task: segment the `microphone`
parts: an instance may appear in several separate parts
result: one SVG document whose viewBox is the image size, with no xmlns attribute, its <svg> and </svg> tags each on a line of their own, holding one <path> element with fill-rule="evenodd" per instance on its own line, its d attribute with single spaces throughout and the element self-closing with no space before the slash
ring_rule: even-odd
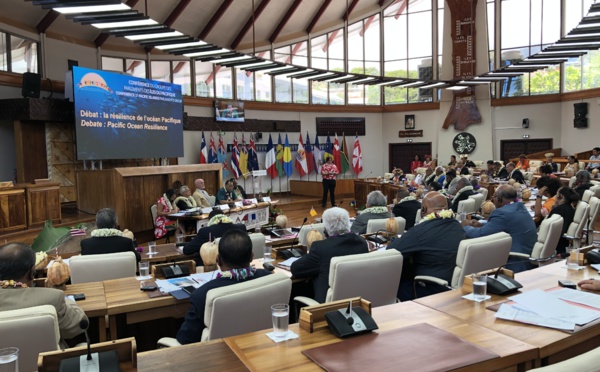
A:
<svg viewBox="0 0 600 372">
<path fill-rule="evenodd" d="M 368 178 L 373 172 L 374 171 L 370 171 L 365 177 L 365 179 L 369 179 Z"/>
<path fill-rule="evenodd" d="M 309 218 L 305 217 L 302 224 L 301 225 L 299 229 L 296 233 L 296 234 L 293 239 L 291 244 L 290 249 L 294 246 L 297 238 L 299 234 L 299 233 L 304 225 L 305 225 Z"/>
<path fill-rule="evenodd" d="M 336 205 L 336 207 L 339 207 L 344 201 L 343 199 L 341 202 Z"/>
<path fill-rule="evenodd" d="M 86 360 L 90 361 L 91 359 L 92 361 L 91 347 L 91 343 L 87 330 L 89 326 L 89 320 L 86 318 L 84 318 L 80 321 L 79 326 L 82 330 L 83 329 L 85 334 L 87 346 L 87 355 Z"/>
<path fill-rule="evenodd" d="M 528 262 L 532 262 L 541 263 L 549 261 L 555 258 L 559 257 L 562 259 L 566 258 L 570 256 L 570 253 L 556 253 L 552 255 L 553 256 L 542 258 L 531 258 L 531 257 L 527 259 L 517 261 L 509 262 L 499 267 L 494 276 L 494 279 L 497 279 L 501 270 L 506 267 L 514 264 Z"/>
<path fill-rule="evenodd" d="M 354 323 L 354 321 L 352 315 L 352 299 L 351 301 L 350 299 L 348 308 L 346 312 L 348 315 L 348 317 L 346 319 L 348 325 L 352 326 Z"/>
</svg>

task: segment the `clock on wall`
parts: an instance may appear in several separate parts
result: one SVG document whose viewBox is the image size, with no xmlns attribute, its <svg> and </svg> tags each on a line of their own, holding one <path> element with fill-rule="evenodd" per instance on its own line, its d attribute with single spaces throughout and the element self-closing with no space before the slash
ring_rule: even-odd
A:
<svg viewBox="0 0 600 372">
<path fill-rule="evenodd" d="M 476 141 L 475 137 L 471 134 L 466 132 L 461 132 L 454 137 L 452 145 L 456 153 L 461 154 L 471 154 L 475 150 L 476 146 Z"/>
</svg>

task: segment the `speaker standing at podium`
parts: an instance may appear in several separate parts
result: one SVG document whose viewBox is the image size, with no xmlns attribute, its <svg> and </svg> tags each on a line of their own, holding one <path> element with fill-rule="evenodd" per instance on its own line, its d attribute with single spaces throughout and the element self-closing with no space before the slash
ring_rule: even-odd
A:
<svg viewBox="0 0 600 372">
<path fill-rule="evenodd" d="M 322 167 L 321 171 L 322 177 L 323 190 L 322 207 L 326 208 L 327 202 L 327 194 L 329 191 L 332 207 L 336 206 L 335 205 L 335 195 L 336 181 L 336 177 L 339 172 L 335 164 L 334 165 L 332 157 L 326 157 L 326 163 Z"/>
</svg>

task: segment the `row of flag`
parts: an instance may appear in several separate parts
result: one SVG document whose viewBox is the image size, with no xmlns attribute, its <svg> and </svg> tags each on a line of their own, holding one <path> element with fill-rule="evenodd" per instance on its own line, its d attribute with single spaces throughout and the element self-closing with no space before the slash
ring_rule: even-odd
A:
<svg viewBox="0 0 600 372">
<path fill-rule="evenodd" d="M 341 146 L 336 133 L 333 144 L 328 134 L 325 145 L 321 146 L 317 136 L 314 144 L 311 144 L 308 132 L 304 143 L 300 133 L 295 159 L 292 159 L 292 153 L 287 134 L 283 143 L 280 133 L 278 137 L 278 141 L 275 147 L 270 133 L 265 161 L 265 167 L 271 178 L 286 176 L 291 177 L 294 166 L 301 177 L 314 173 L 319 174 L 326 158 L 332 157 L 340 173 L 345 173 L 352 167 L 354 173 L 358 174 L 362 172 L 362 152 L 359 141 L 358 136 L 355 137 L 354 146 L 352 153 L 352 164 L 349 160 L 349 154 L 344 133 Z M 249 145 L 246 144 L 245 134 L 242 134 L 242 144 L 238 144 L 237 135 L 234 132 L 234 137 L 231 160 L 231 172 L 236 179 L 250 171 L 259 170 L 259 165 L 255 143 L 251 135 Z M 205 135 L 203 131 L 200 155 L 200 164 L 215 163 L 222 164 L 224 178 L 229 174 L 229 168 L 226 159 L 226 148 L 221 134 L 219 134 L 217 148 L 211 131 L 209 146 L 206 145 Z"/>
</svg>

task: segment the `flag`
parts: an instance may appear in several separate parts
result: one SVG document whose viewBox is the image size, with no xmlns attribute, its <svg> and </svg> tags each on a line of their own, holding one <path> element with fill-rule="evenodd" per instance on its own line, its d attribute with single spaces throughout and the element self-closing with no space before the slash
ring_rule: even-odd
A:
<svg viewBox="0 0 600 372">
<path fill-rule="evenodd" d="M 312 147 L 310 143 L 310 140 L 308 132 L 307 132 L 305 148 L 306 157 L 307 169 L 307 174 L 311 174 L 316 168 L 315 163 L 315 159 L 313 153 Z"/>
<path fill-rule="evenodd" d="M 219 132 L 219 143 L 217 153 L 217 161 L 222 164 L 222 171 L 223 177 L 224 179 L 229 175 L 228 164 L 227 166 L 226 155 L 226 151 L 223 139 L 221 134 Z"/>
<path fill-rule="evenodd" d="M 201 146 L 199 163 L 202 164 L 206 164 L 207 162 L 207 150 L 206 145 L 204 132 L 202 132 L 202 137 Z"/>
<path fill-rule="evenodd" d="M 232 172 L 235 179 L 239 178 L 240 176 L 240 170 L 239 166 L 240 156 L 237 138 L 237 136 L 234 132 L 234 139 L 232 151 L 231 164 Z"/>
<path fill-rule="evenodd" d="M 289 177 L 293 174 L 293 168 L 292 161 L 291 148 L 289 144 L 288 137 L 286 133 L 285 140 L 285 141 L 283 153 L 283 166 L 286 176 Z"/>
<path fill-rule="evenodd" d="M 337 133 L 336 132 L 333 146 L 333 150 L 332 152 L 334 164 L 335 164 L 338 170 L 338 172 L 341 172 L 342 168 L 341 169 L 342 164 L 340 148 L 340 145 L 337 137 Z"/>
<path fill-rule="evenodd" d="M 247 177 L 248 169 L 248 152 L 245 140 L 245 135 L 243 132 L 242 137 L 242 142 L 241 146 L 239 150 L 240 154 L 239 159 L 239 165 L 240 175 L 244 175 L 244 177 Z"/>
<path fill-rule="evenodd" d="M 267 171 L 268 174 L 273 178 L 277 177 L 278 173 L 276 165 L 277 161 L 277 159 L 275 151 L 272 140 L 271 134 L 269 134 L 269 138 L 266 156 L 265 159 L 265 167 Z"/>
<path fill-rule="evenodd" d="M 210 138 L 208 156 L 208 163 L 218 163 L 217 149 L 215 143 L 214 138 L 212 133 L 211 131 Z"/>
<path fill-rule="evenodd" d="M 307 163 L 306 154 L 303 143 L 302 142 L 302 137 L 300 133 L 299 135 L 299 141 L 297 150 L 296 159 L 295 165 L 297 170 L 300 175 L 300 177 L 302 177 L 307 174 L 308 174 L 308 168 Z"/>
<path fill-rule="evenodd" d="M 320 146 L 318 136 L 316 136 L 315 145 L 314 143 L 313 149 L 315 164 L 315 170 L 317 174 L 321 174 L 321 169 L 323 162 L 323 152 Z"/>
<path fill-rule="evenodd" d="M 285 172 L 283 166 L 283 147 L 281 139 L 281 135 L 279 133 L 278 142 L 278 143 L 276 147 L 276 166 L 278 173 L 280 177 L 285 175 Z"/>
<path fill-rule="evenodd" d="M 353 159 L 352 163 L 353 163 L 354 172 L 358 175 L 363 170 L 362 163 L 362 153 L 358 137 L 358 135 L 356 135 L 355 140 L 353 154 Z"/>
<path fill-rule="evenodd" d="M 345 134 L 343 134 L 343 138 L 341 148 L 341 168 L 339 172 L 344 173 L 350 169 L 350 163 L 348 155 L 347 147 L 345 138 Z"/>
<path fill-rule="evenodd" d="M 316 216 L 317 214 L 316 209 L 315 211 L 314 207 L 311 207 L 311 209 L 309 213 L 312 217 Z"/>
<path fill-rule="evenodd" d="M 257 155 L 256 146 L 253 138 L 250 135 L 250 144 L 248 158 L 248 162 L 249 170 L 253 171 L 255 170 L 259 170 L 259 165 Z"/>
<path fill-rule="evenodd" d="M 323 150 L 324 150 L 323 157 L 323 163 L 325 163 L 327 158 L 330 157 L 334 158 L 333 157 L 333 153 L 332 146 L 329 134 L 328 133 L 325 146 Z"/>
</svg>

